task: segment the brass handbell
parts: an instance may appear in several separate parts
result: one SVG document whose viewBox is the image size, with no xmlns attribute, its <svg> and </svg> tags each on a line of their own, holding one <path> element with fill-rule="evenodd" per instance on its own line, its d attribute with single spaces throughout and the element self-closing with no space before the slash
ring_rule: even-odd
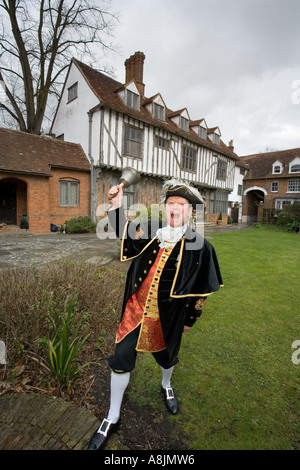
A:
<svg viewBox="0 0 300 470">
<path fill-rule="evenodd" d="M 120 185 L 124 188 L 126 188 L 134 184 L 137 184 L 140 180 L 140 175 L 137 171 L 137 170 L 131 167 L 125 167 L 122 172 L 122 174 L 119 180 Z M 119 193 L 115 193 L 114 195 L 109 197 L 109 200 L 113 199 Z"/>
</svg>

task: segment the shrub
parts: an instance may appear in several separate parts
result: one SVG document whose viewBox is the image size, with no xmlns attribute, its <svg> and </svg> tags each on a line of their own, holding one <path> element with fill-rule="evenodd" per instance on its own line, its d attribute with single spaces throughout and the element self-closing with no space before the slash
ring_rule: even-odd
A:
<svg viewBox="0 0 300 470">
<path fill-rule="evenodd" d="M 277 225 L 281 227 L 280 228 L 289 232 L 297 232 L 299 231 L 300 221 L 300 204 L 294 204 L 286 207 L 284 211 L 279 212 L 277 220 Z"/>
<path fill-rule="evenodd" d="M 294 221 L 295 219 L 290 213 L 286 211 L 283 211 L 278 214 L 277 223 L 277 225 L 286 225 Z"/>
<path fill-rule="evenodd" d="M 96 226 L 97 224 L 93 222 L 91 218 L 87 216 L 79 216 L 78 218 L 74 218 L 66 221 L 65 224 L 65 229 L 66 233 L 95 233 L 96 231 Z"/>
</svg>

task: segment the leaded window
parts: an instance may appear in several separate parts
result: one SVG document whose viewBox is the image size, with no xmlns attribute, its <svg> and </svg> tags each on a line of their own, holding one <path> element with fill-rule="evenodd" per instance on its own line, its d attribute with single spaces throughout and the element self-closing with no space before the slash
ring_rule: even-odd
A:
<svg viewBox="0 0 300 470">
<path fill-rule="evenodd" d="M 78 206 L 79 204 L 79 182 L 77 181 L 60 180 L 59 183 L 59 205 L 62 206 Z"/>
</svg>

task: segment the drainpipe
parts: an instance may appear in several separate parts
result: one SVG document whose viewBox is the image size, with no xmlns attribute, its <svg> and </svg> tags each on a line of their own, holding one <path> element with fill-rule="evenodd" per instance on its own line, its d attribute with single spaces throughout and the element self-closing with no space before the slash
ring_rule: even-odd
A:
<svg viewBox="0 0 300 470">
<path fill-rule="evenodd" d="M 99 109 L 98 106 L 88 111 L 89 125 L 88 148 L 88 156 L 90 160 L 91 175 L 90 182 L 90 190 L 91 194 L 90 201 L 90 216 L 93 222 L 97 222 L 97 215 L 98 193 L 98 179 L 101 172 L 101 168 L 95 164 L 94 159 L 92 155 L 92 133 L 93 113 Z"/>
<path fill-rule="evenodd" d="M 90 162 L 90 169 L 91 167 L 90 176 L 90 216 L 93 221 L 96 221 L 96 215 L 94 209 L 94 193 L 95 189 L 94 180 L 94 160 L 92 154 L 92 131 L 93 113 L 89 111 L 88 113 L 89 125 L 88 146 L 88 155 Z"/>
</svg>

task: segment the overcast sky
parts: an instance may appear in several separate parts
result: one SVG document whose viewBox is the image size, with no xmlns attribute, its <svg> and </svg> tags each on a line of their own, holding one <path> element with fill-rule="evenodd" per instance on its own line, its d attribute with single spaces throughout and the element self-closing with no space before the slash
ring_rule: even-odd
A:
<svg viewBox="0 0 300 470">
<path fill-rule="evenodd" d="M 115 31 L 115 42 L 119 47 L 119 54 L 107 59 L 115 69 L 115 78 L 121 82 L 125 81 L 124 61 L 136 51 L 142 51 L 146 55 L 144 70 L 145 95 L 149 97 L 160 92 L 169 109 L 176 110 L 186 107 L 193 121 L 204 117 L 209 127 L 219 126 L 225 144 L 233 138 L 235 150 L 240 156 L 270 150 L 282 150 L 290 148 L 300 148 L 300 0 L 111 0 L 111 10 L 120 12 L 120 22 Z"/>
</svg>

